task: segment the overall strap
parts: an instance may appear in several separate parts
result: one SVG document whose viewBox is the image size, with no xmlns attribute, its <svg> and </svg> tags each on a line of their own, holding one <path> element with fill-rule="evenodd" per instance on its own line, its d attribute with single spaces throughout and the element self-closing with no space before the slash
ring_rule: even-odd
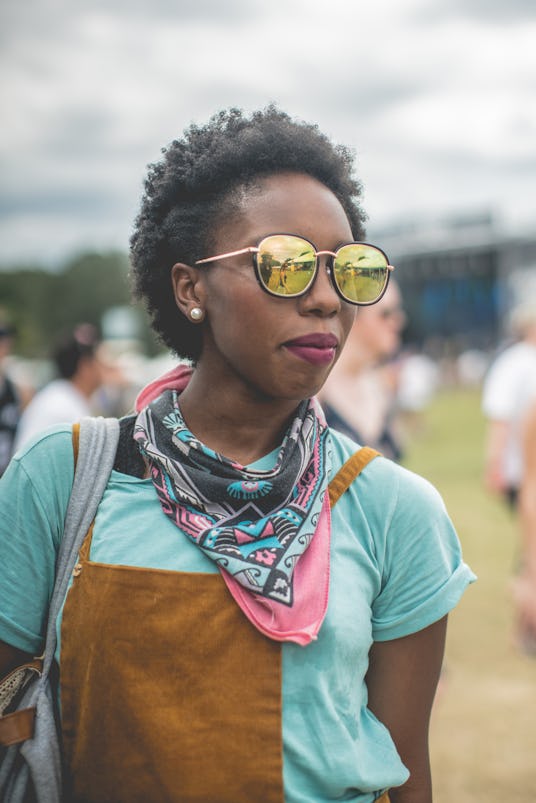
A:
<svg viewBox="0 0 536 803">
<path fill-rule="evenodd" d="M 77 464 L 79 448 L 80 432 L 80 422 L 77 422 L 72 425 L 72 442 L 74 462 L 74 466 L 75 472 Z"/>
<path fill-rule="evenodd" d="M 331 509 L 342 495 L 349 487 L 365 466 L 374 458 L 382 454 L 378 451 L 369 447 L 362 447 L 351 456 L 343 465 L 328 485 L 329 498 Z"/>
</svg>

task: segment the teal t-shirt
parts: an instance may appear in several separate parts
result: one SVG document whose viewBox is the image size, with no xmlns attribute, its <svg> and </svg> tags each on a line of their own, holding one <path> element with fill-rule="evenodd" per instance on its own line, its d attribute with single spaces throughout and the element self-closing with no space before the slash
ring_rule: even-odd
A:
<svg viewBox="0 0 536 803">
<path fill-rule="evenodd" d="M 425 480 L 384 458 L 375 458 L 333 508 L 329 605 L 317 640 L 304 648 L 290 642 L 282 645 L 282 709 L 285 800 L 289 803 L 323 803 L 336 800 L 371 802 L 382 789 L 402 784 L 408 776 L 387 730 L 367 708 L 366 673 L 371 642 L 394 639 L 417 632 L 443 617 L 453 608 L 474 576 L 462 560 L 459 542 L 438 492 Z M 13 460 L 0 482 L 0 640 L 36 655 L 41 649 L 48 603 L 54 583 L 54 566 L 73 478 L 71 427 L 59 426 L 30 442 Z M 218 572 L 216 566 L 163 514 L 151 481 L 113 471 L 96 517 L 90 558 L 98 562 L 193 572 Z M 357 447 L 350 439 L 331 431 L 332 476 Z M 256 463 L 254 468 L 269 468 L 274 454 Z"/>
</svg>

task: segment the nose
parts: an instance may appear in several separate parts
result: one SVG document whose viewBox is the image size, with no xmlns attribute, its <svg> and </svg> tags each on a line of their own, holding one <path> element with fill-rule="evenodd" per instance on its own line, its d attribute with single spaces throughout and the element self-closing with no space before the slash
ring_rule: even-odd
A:
<svg viewBox="0 0 536 803">
<path fill-rule="evenodd" d="M 303 314 L 314 314 L 320 317 L 331 317 L 337 314 L 341 309 L 342 300 L 336 291 L 331 278 L 328 260 L 330 256 L 318 256 L 319 262 L 317 272 L 313 283 L 310 289 L 303 296 L 299 297 L 300 307 Z"/>
</svg>

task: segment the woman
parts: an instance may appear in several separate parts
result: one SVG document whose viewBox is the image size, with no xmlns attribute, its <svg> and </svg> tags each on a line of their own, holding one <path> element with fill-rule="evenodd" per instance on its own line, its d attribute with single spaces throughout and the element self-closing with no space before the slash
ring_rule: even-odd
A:
<svg viewBox="0 0 536 803">
<path fill-rule="evenodd" d="M 352 243 L 363 239 L 362 216 L 349 151 L 332 145 L 314 126 L 296 122 L 272 106 L 247 118 L 238 110 L 218 113 L 205 127 L 192 126 L 151 168 L 132 243 L 132 274 L 136 292 L 145 299 L 156 332 L 179 356 L 193 361 L 193 371 L 181 367 L 140 394 L 137 416 L 124 419 L 116 463 L 65 604 L 61 628 L 60 691 L 69 801 L 374 801 L 390 789 L 391 802 L 425 803 L 432 799 L 427 744 L 428 720 L 442 659 L 447 615 L 473 577 L 461 558 L 459 544 L 438 494 L 424 481 L 379 456 L 370 463 L 329 514 L 327 485 L 358 445 L 328 430 L 315 398 L 343 348 L 358 303 L 373 304 L 386 288 L 390 269 L 384 254 L 374 247 Z M 9 539 L 1 537 L 0 562 L 4 570 L 0 623 L 4 668 L 39 648 L 63 514 L 72 481 L 71 432 L 64 427 L 36 442 L 16 457 L 3 483 L 1 503 Z M 281 265 L 290 266 L 284 289 L 279 281 Z"/>
</svg>

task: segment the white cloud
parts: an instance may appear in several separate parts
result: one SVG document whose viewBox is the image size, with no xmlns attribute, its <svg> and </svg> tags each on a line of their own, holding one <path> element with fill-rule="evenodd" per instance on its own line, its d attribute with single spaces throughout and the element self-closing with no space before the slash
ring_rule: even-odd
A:
<svg viewBox="0 0 536 803">
<path fill-rule="evenodd" d="M 78 246 L 126 246 L 147 163 L 192 120 L 202 121 L 219 108 L 236 104 L 250 110 L 274 100 L 294 115 L 316 122 L 334 139 L 356 148 L 371 224 L 382 225 L 401 216 L 485 205 L 496 210 L 507 220 L 534 221 L 533 195 L 536 176 L 536 109 L 533 101 L 536 78 L 536 10 L 531 2 L 497 3 L 411 0 L 378 0 L 373 4 L 350 4 L 345 0 L 233 0 L 194 0 L 190 2 L 99 0 L 90 4 L 71 0 L 4 0 L 0 15 L 3 126 L 0 131 L 0 156 L 3 179 L 0 200 L 0 262 L 34 256 L 55 259 Z"/>
</svg>

